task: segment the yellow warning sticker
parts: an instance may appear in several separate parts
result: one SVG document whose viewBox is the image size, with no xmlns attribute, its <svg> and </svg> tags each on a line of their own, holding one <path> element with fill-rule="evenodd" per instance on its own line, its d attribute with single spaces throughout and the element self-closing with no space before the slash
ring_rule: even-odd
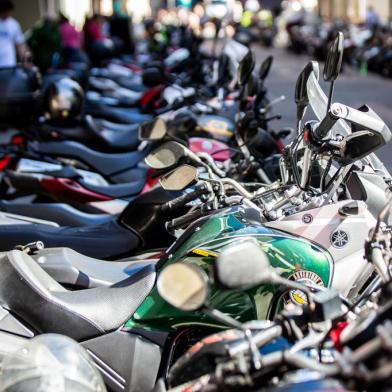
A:
<svg viewBox="0 0 392 392">
<path fill-rule="evenodd" d="M 217 253 L 210 251 L 198 248 L 196 248 L 192 250 L 192 253 L 194 253 L 201 256 L 208 257 L 217 257 L 218 255 Z"/>
</svg>

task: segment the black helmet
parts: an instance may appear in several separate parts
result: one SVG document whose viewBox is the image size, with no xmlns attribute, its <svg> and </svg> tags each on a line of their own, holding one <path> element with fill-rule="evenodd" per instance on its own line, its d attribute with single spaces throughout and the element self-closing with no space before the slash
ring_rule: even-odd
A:
<svg viewBox="0 0 392 392">
<path fill-rule="evenodd" d="M 73 120 L 81 116 L 83 111 L 84 103 L 84 92 L 80 85 L 75 81 L 67 77 L 63 77 L 50 83 L 44 92 L 43 101 L 45 115 L 48 119 L 56 121 Z"/>
<path fill-rule="evenodd" d="M 100 374 L 85 349 L 73 340 L 62 335 L 52 334 L 44 334 L 29 340 L 13 353 L 5 358 L 2 364 L 2 371 L 0 377 L 0 391 L 5 392 L 16 392 L 33 391 L 50 392 L 54 391 L 63 392 L 105 392 L 106 388 Z"/>
<path fill-rule="evenodd" d="M 159 85 L 163 83 L 164 82 L 164 78 L 163 71 L 160 69 L 156 67 L 149 67 L 143 71 L 142 77 L 142 81 L 145 86 L 148 87 L 154 87 Z"/>
</svg>

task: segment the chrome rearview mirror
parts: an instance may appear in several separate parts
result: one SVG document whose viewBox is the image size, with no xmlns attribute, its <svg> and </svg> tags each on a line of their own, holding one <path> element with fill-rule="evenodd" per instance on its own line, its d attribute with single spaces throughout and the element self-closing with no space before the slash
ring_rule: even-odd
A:
<svg viewBox="0 0 392 392">
<path fill-rule="evenodd" d="M 330 82 L 330 86 L 328 98 L 327 110 L 327 114 L 332 104 L 332 100 L 333 96 L 335 82 L 340 72 L 343 58 L 344 46 L 344 37 L 342 32 L 338 32 L 337 36 L 332 43 L 328 51 L 326 61 L 324 67 L 323 74 L 323 78 L 325 82 Z"/>
<path fill-rule="evenodd" d="M 139 139 L 147 141 L 154 141 L 163 139 L 167 133 L 167 129 L 165 121 L 161 118 L 158 117 L 150 121 L 146 121 L 139 126 Z"/>
<path fill-rule="evenodd" d="M 172 191 L 179 191 L 183 190 L 196 182 L 198 178 L 198 171 L 195 167 L 188 165 L 183 165 L 162 176 L 159 181 L 161 185 L 165 190 Z"/>
<path fill-rule="evenodd" d="M 258 87 L 259 85 L 257 76 L 253 74 L 251 74 L 248 80 L 247 85 L 247 94 L 250 98 L 251 97 L 255 96 L 258 91 Z"/>
<path fill-rule="evenodd" d="M 195 311 L 204 307 L 208 297 L 208 278 L 205 272 L 192 264 L 181 262 L 168 265 L 159 275 L 157 285 L 158 292 L 163 299 L 175 308 L 185 311 Z"/>
<path fill-rule="evenodd" d="M 326 61 L 324 66 L 323 75 L 323 79 L 327 82 L 331 82 L 336 80 L 340 72 L 342 63 L 344 48 L 344 37 L 342 32 L 339 32 L 337 36 L 332 43 L 328 51 Z"/>
<path fill-rule="evenodd" d="M 180 143 L 173 141 L 168 141 L 149 154 L 145 159 L 146 164 L 150 167 L 154 169 L 169 169 L 175 166 L 183 158 L 187 158 L 197 164 L 205 165 L 196 154 Z"/>
<path fill-rule="evenodd" d="M 248 237 L 224 248 L 214 265 L 215 280 L 223 287 L 229 289 L 244 289 L 267 283 L 274 284 L 279 284 L 302 291 L 305 295 L 309 304 L 313 303 L 310 290 L 303 284 L 281 277 L 279 273 L 272 267 L 266 254 L 261 248 L 259 243 L 251 237 Z"/>
<path fill-rule="evenodd" d="M 261 64 L 259 70 L 259 80 L 260 78 L 263 82 L 269 73 L 273 62 L 273 56 L 268 56 Z"/>
<path fill-rule="evenodd" d="M 220 254 L 215 264 L 215 279 L 224 287 L 231 289 L 237 289 L 255 286 L 261 283 L 268 283 L 272 281 L 276 273 L 269 261 L 268 257 L 255 239 L 249 237 L 241 240 L 224 248 Z"/>
<path fill-rule="evenodd" d="M 148 155 L 145 159 L 146 164 L 150 167 L 157 170 L 162 169 L 166 169 L 171 168 L 177 164 L 182 157 L 186 156 L 185 147 L 179 143 L 174 141 L 170 141 L 163 144 L 156 149 Z"/>
<path fill-rule="evenodd" d="M 255 66 L 255 61 L 253 52 L 250 49 L 242 59 L 239 64 L 238 72 L 239 78 L 238 76 L 239 85 L 244 86 L 247 82 L 252 73 Z"/>
</svg>

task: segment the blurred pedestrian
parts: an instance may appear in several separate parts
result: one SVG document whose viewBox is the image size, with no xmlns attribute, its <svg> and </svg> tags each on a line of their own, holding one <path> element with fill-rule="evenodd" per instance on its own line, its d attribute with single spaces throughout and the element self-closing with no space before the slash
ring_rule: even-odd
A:
<svg viewBox="0 0 392 392">
<path fill-rule="evenodd" d="M 378 14 L 374 8 L 373 6 L 369 6 L 367 11 L 366 18 L 366 24 L 369 28 L 374 29 L 379 25 L 380 21 L 379 15 Z"/>
<path fill-rule="evenodd" d="M 93 62 L 98 62 L 104 59 L 109 57 L 113 54 L 114 48 L 113 42 L 107 37 L 106 37 L 104 32 L 105 18 L 98 14 L 94 14 L 91 18 L 87 19 L 83 28 L 85 48 Z"/>
<path fill-rule="evenodd" d="M 0 67 L 12 67 L 16 65 L 18 56 L 20 60 L 24 61 L 28 55 L 28 51 L 24 41 L 24 37 L 19 23 L 12 16 L 15 7 L 11 0 L 0 0 Z"/>
<path fill-rule="evenodd" d="M 68 18 L 64 15 L 60 13 L 59 18 L 59 30 L 63 48 L 62 51 L 62 59 L 65 63 L 74 62 L 82 62 L 86 61 L 85 57 L 81 50 L 81 35 L 76 29 L 70 22 Z"/>
<path fill-rule="evenodd" d="M 27 42 L 33 54 L 33 61 L 36 66 L 40 68 L 40 70 L 44 72 L 53 67 L 56 67 L 60 61 L 60 56 L 62 49 L 62 43 L 56 16 L 52 15 L 47 15 L 33 27 L 27 40 Z"/>
<path fill-rule="evenodd" d="M 167 52 L 168 41 L 168 37 L 166 27 L 161 24 L 160 29 L 157 29 L 157 25 L 154 18 L 147 18 L 143 21 L 144 25 L 147 43 L 150 54 L 157 58 L 166 56 Z"/>
</svg>

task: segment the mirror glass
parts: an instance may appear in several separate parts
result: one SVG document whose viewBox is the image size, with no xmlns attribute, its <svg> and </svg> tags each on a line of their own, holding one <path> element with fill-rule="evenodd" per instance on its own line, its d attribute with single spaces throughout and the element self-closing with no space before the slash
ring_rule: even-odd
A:
<svg viewBox="0 0 392 392">
<path fill-rule="evenodd" d="M 238 241 L 224 248 L 220 254 L 215 265 L 215 276 L 220 285 L 229 289 L 237 289 L 254 286 L 263 283 L 269 282 L 274 273 L 274 269 L 270 265 L 268 257 L 255 239 L 249 237 Z"/>
<path fill-rule="evenodd" d="M 139 139 L 142 140 L 152 141 L 156 140 L 160 140 L 167 134 L 167 130 L 165 121 L 160 118 L 156 118 L 156 119 L 142 123 L 139 128 Z"/>
<path fill-rule="evenodd" d="M 344 47 L 343 46 L 344 37 L 342 32 L 339 32 L 337 36 L 331 45 L 328 51 L 326 61 L 324 67 L 323 77 L 324 81 L 330 82 L 336 80 L 340 72 L 342 63 Z"/>
<path fill-rule="evenodd" d="M 247 87 L 247 96 L 252 97 L 255 95 L 256 95 L 258 88 L 258 81 L 257 77 L 253 74 L 251 74 L 248 80 Z"/>
<path fill-rule="evenodd" d="M 206 274 L 196 266 L 182 262 L 180 262 L 168 265 L 159 275 L 157 283 L 157 288 L 160 296 L 170 304 L 178 309 L 185 311 L 195 311 L 203 307 L 207 300 L 208 294 L 208 279 Z"/>
<path fill-rule="evenodd" d="M 377 149 L 383 144 L 382 139 L 378 134 L 368 131 L 358 131 L 348 135 L 345 139 L 345 145 L 342 154 L 342 156 L 346 164 L 351 163 L 366 156 Z"/>
<path fill-rule="evenodd" d="M 273 62 L 273 57 L 271 56 L 269 56 L 261 63 L 259 71 L 259 77 L 261 80 L 265 80 L 269 73 Z"/>
<path fill-rule="evenodd" d="M 170 141 L 165 143 L 149 154 L 145 159 L 146 164 L 150 167 L 157 170 L 170 168 L 177 164 L 181 158 L 185 156 L 185 148 L 179 143 L 172 141 Z"/>
<path fill-rule="evenodd" d="M 180 191 L 195 183 L 198 178 L 198 171 L 195 167 L 188 165 L 183 165 L 162 176 L 159 181 L 161 185 L 165 190 L 172 191 Z"/>
<path fill-rule="evenodd" d="M 255 64 L 254 56 L 252 51 L 248 50 L 246 54 L 242 59 L 239 64 L 238 72 L 239 76 L 239 84 L 242 86 L 246 84 L 254 68 Z"/>
</svg>

